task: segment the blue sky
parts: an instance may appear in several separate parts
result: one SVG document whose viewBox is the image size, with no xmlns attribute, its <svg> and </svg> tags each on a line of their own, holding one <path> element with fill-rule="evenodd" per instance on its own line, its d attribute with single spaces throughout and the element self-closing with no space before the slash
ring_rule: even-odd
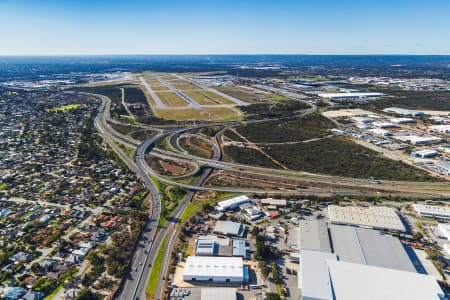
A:
<svg viewBox="0 0 450 300">
<path fill-rule="evenodd" d="M 286 0 L 227 0 L 186 0 L 182 1 L 136 0 L 0 0 L 0 55 L 103 54 L 450 54 L 450 0 L 303 0 L 292 1 Z"/>
</svg>

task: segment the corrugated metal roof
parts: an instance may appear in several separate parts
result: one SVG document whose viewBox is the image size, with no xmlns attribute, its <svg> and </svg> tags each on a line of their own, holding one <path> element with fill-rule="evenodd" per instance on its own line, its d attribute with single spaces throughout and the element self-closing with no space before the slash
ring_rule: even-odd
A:
<svg viewBox="0 0 450 300">
<path fill-rule="evenodd" d="M 329 237 L 327 224 L 323 221 L 315 220 L 302 220 L 299 222 L 300 230 L 300 249 L 318 250 L 320 251 L 331 252 L 331 249 Z"/>
<path fill-rule="evenodd" d="M 353 300 L 370 299 L 420 300 L 439 300 L 445 299 L 444 295 L 435 278 L 431 276 L 397 270 L 345 262 L 328 260 L 329 275 L 331 278 L 335 299 Z"/>
<path fill-rule="evenodd" d="M 332 286 L 328 270 L 328 260 L 336 260 L 336 255 L 320 251 L 319 251 L 305 249 L 300 251 L 300 271 L 298 276 L 299 284 L 299 288 L 301 288 L 302 298 L 305 299 L 318 299 L 331 300 L 333 299 Z"/>
<path fill-rule="evenodd" d="M 333 244 L 334 252 L 338 256 L 340 260 L 349 262 L 365 264 L 373 266 L 383 267 L 412 272 L 416 272 L 415 268 L 403 246 L 398 238 L 388 235 L 381 234 L 379 231 L 370 229 L 331 224 L 330 229 Z"/>
<path fill-rule="evenodd" d="M 243 261 L 241 257 L 231 257 L 197 256 L 188 256 L 186 262 L 183 275 L 187 277 L 224 277 L 243 278 L 244 274 L 243 267 Z"/>
</svg>

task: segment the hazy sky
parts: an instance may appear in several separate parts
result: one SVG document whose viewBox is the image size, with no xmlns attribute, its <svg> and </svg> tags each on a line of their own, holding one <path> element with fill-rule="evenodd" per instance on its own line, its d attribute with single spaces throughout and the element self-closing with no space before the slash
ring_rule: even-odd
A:
<svg viewBox="0 0 450 300">
<path fill-rule="evenodd" d="M 0 55 L 57 54 L 262 54 L 450 54 L 450 0 L 274 0 L 270 1 L 262 0 L 188 0 L 172 1 L 142 0 L 0 0 Z"/>
</svg>

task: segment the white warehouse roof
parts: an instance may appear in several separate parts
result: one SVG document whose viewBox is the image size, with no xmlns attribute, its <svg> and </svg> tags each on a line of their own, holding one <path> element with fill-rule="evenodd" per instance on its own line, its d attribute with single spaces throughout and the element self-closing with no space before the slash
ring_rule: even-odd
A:
<svg viewBox="0 0 450 300">
<path fill-rule="evenodd" d="M 434 277 L 426 275 L 410 272 L 358 264 L 332 260 L 328 260 L 329 275 L 331 278 L 334 294 L 336 300 L 357 300 L 366 299 L 375 300 L 384 299 L 407 300 L 439 300 L 445 299 L 444 294 Z"/>
<path fill-rule="evenodd" d="M 195 278 L 200 281 L 204 280 L 208 281 L 211 277 L 215 281 L 216 278 L 222 279 L 231 279 L 231 282 L 243 281 L 244 277 L 244 272 L 243 259 L 240 257 L 231 257 L 197 256 L 189 256 L 186 261 L 183 274 L 183 280 L 191 280 Z"/>
<path fill-rule="evenodd" d="M 381 97 L 386 95 L 387 94 L 372 92 L 350 92 L 348 93 L 324 93 L 318 94 L 319 97 L 333 99 L 353 99 L 357 98 L 361 99 L 366 98 Z"/>
<path fill-rule="evenodd" d="M 218 202 L 217 205 L 217 206 L 220 211 L 224 211 L 230 209 L 232 209 L 236 208 L 242 204 L 250 202 L 250 198 L 245 195 L 240 195 L 242 196 L 239 196 L 222 201 Z"/>
<path fill-rule="evenodd" d="M 379 229 L 383 229 L 401 231 L 405 231 L 404 225 L 394 209 L 387 207 L 376 206 L 366 207 L 346 206 L 348 207 L 333 205 L 329 205 L 328 210 L 329 216 L 331 223 L 338 224 L 343 224 L 361 226 L 366 226 Z"/>
<path fill-rule="evenodd" d="M 302 299 L 333 299 L 332 285 L 331 282 L 328 269 L 328 261 L 336 260 L 337 259 L 335 254 L 320 251 L 304 249 L 306 250 L 301 250 L 300 257 L 300 271 L 298 274 L 298 284 L 302 294 Z"/>
<path fill-rule="evenodd" d="M 420 116 L 425 114 L 421 111 L 407 109 L 395 107 L 391 107 L 383 109 L 384 112 L 392 113 L 401 115 Z"/>
</svg>

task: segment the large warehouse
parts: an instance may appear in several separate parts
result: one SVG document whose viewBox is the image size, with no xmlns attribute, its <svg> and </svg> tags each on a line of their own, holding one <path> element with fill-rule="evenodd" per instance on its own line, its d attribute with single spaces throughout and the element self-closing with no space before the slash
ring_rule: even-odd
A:
<svg viewBox="0 0 450 300">
<path fill-rule="evenodd" d="M 231 236 L 235 236 L 242 237 L 244 233 L 244 226 L 240 223 L 235 222 L 231 221 L 220 221 L 220 220 L 216 222 L 213 232 L 219 234 Z"/>
<path fill-rule="evenodd" d="M 398 238 L 389 235 L 383 234 L 376 230 L 342 225 L 335 225 L 331 224 L 330 230 L 334 252 L 338 257 L 340 261 L 350 262 L 406 271 L 413 272 L 417 272 L 404 247 Z"/>
<path fill-rule="evenodd" d="M 375 99 L 386 96 L 386 94 L 374 92 L 343 92 L 339 93 L 322 93 L 317 95 L 320 97 L 330 99 L 335 101 L 354 100 L 364 100 Z"/>
<path fill-rule="evenodd" d="M 251 202 L 250 197 L 249 199 L 246 195 L 242 195 L 240 196 L 239 196 L 222 201 L 218 202 L 217 205 L 217 209 L 220 211 L 225 211 L 235 209 L 239 207 L 240 205 Z"/>
<path fill-rule="evenodd" d="M 399 216 L 394 209 L 388 207 L 374 206 L 369 207 L 343 206 L 331 205 L 327 207 L 331 224 L 340 224 L 376 228 L 374 229 L 391 230 L 405 232 L 406 229 Z"/>
<path fill-rule="evenodd" d="M 299 285 L 302 295 L 302 300 L 359 300 L 363 299 L 422 300 L 440 300 L 445 299 L 444 294 L 436 280 L 433 276 L 425 275 L 411 272 L 342 261 L 338 260 L 335 254 L 318 251 L 308 250 L 301 250 L 301 265 L 299 275 Z"/>
<path fill-rule="evenodd" d="M 183 274 L 183 280 L 192 282 L 193 281 L 206 282 L 223 283 L 242 284 L 247 281 L 248 275 L 248 269 L 243 264 L 243 259 L 240 257 L 228 257 L 194 256 L 188 256 L 186 262 Z"/>
</svg>

